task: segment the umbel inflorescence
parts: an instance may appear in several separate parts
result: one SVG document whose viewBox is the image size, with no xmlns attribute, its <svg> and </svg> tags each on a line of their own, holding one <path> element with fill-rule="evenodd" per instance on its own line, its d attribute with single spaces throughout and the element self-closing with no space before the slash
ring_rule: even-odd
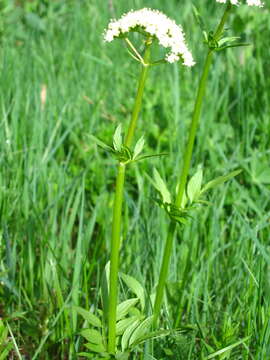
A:
<svg viewBox="0 0 270 360">
<path fill-rule="evenodd" d="M 118 20 L 111 20 L 107 28 L 104 33 L 104 40 L 110 43 L 113 39 L 127 36 L 128 32 L 135 31 L 142 32 L 151 37 L 157 39 L 158 43 L 169 50 L 165 58 L 166 61 L 171 63 L 182 60 L 184 65 L 189 66 L 193 66 L 195 63 L 191 53 L 188 49 L 185 42 L 185 36 L 181 26 L 177 25 L 174 20 L 171 19 L 159 11 L 145 8 L 135 11 L 131 11 L 124 15 Z"/>
<path fill-rule="evenodd" d="M 252 6 L 256 6 L 261 7 L 263 6 L 263 2 L 260 0 L 246 0 L 247 5 Z M 231 4 L 235 5 L 239 5 L 241 2 L 238 0 L 228 0 L 232 3 Z M 228 1 L 226 0 L 216 0 L 217 2 L 221 3 L 225 3 Z"/>
</svg>

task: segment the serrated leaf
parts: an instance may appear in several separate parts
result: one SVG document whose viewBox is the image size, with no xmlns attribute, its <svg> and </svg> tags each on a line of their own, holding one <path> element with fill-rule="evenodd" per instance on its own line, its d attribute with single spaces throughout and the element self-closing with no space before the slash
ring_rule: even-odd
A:
<svg viewBox="0 0 270 360">
<path fill-rule="evenodd" d="M 162 197 L 164 203 L 171 203 L 171 195 L 166 185 L 166 184 L 161 177 L 158 171 L 154 168 L 153 177 L 154 178 L 152 182 L 152 183 L 154 186 L 160 193 Z"/>
<path fill-rule="evenodd" d="M 94 136 L 95 135 L 89 134 L 91 135 L 88 135 L 95 143 L 106 151 L 107 151 L 111 152 L 115 150 L 113 148 L 102 141 Z"/>
<path fill-rule="evenodd" d="M 133 157 L 133 159 L 136 159 L 138 155 L 142 152 L 144 145 L 145 141 L 143 135 L 137 142 L 134 148 Z"/>
<path fill-rule="evenodd" d="M 86 343 L 84 346 L 88 348 L 90 350 L 94 352 L 101 353 L 105 353 L 106 351 L 105 346 L 102 344 L 98 344 Z"/>
<path fill-rule="evenodd" d="M 119 152 L 121 152 L 122 146 L 122 136 L 121 134 L 122 130 L 122 126 L 120 123 L 117 127 L 113 136 L 113 145 L 115 150 Z"/>
<path fill-rule="evenodd" d="M 242 170 L 235 170 L 227 175 L 218 177 L 212 180 L 205 185 L 202 189 L 200 193 L 200 195 L 201 195 L 210 189 L 211 189 L 217 186 L 222 184 L 227 181 L 233 178 L 242 172 Z"/>
<path fill-rule="evenodd" d="M 103 338 L 101 334 L 101 333 L 94 329 L 83 329 L 80 333 L 86 340 L 94 344 L 103 344 Z"/>
<path fill-rule="evenodd" d="M 129 346 L 131 346 L 137 341 L 144 336 L 146 332 L 150 329 L 154 319 L 154 316 L 152 315 L 144 320 L 134 331 L 131 336 L 129 342 Z"/>
<path fill-rule="evenodd" d="M 117 321 L 120 320 L 126 316 L 131 308 L 137 303 L 139 299 L 137 298 L 132 298 L 120 303 L 117 307 L 117 317 L 116 315 Z"/>
<path fill-rule="evenodd" d="M 123 319 L 117 322 L 116 327 L 116 335 L 118 336 L 123 334 L 124 332 L 134 321 L 139 320 L 139 316 L 137 315 L 127 318 Z"/>
<path fill-rule="evenodd" d="M 121 340 L 121 347 L 123 352 L 127 349 L 129 340 L 133 332 L 137 327 L 140 323 L 140 322 L 141 321 L 137 320 L 127 328 L 124 333 Z"/>
<path fill-rule="evenodd" d="M 89 311 L 86 310 L 82 308 L 77 306 L 73 306 L 72 308 L 79 314 L 90 324 L 95 327 L 102 327 L 102 324 L 99 318 L 93 314 Z"/>
<path fill-rule="evenodd" d="M 193 175 L 188 183 L 187 188 L 187 194 L 189 199 L 191 203 L 195 200 L 196 200 L 200 193 L 201 189 L 203 174 L 202 169 L 200 166 L 199 168 L 195 174 Z"/>
<path fill-rule="evenodd" d="M 120 276 L 125 283 L 135 295 L 139 298 L 141 305 L 142 312 L 144 310 L 145 304 L 145 296 L 144 289 L 140 283 L 134 278 L 130 276 L 123 273 L 120 273 Z"/>
</svg>

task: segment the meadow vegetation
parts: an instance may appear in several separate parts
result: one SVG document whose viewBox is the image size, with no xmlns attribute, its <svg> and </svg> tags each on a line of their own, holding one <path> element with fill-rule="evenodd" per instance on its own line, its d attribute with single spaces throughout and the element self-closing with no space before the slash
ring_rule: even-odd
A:
<svg viewBox="0 0 270 360">
<path fill-rule="evenodd" d="M 202 34 L 193 16 L 190 0 L 121 0 L 113 1 L 75 0 L 43 1 L 2 1 L 0 16 L 0 100 L 1 118 L 0 145 L 0 309 L 0 359 L 76 359 L 79 352 L 85 350 L 80 332 L 85 325 L 82 317 L 71 309 L 73 305 L 92 310 L 100 306 L 99 291 L 105 266 L 109 258 L 116 162 L 91 140 L 91 133 L 111 144 L 113 131 L 120 122 L 127 127 L 132 107 L 139 68 L 126 54 L 120 41 L 109 45 L 103 43 L 102 34 L 110 19 L 134 8 L 148 7 L 160 9 L 184 26 L 189 45 L 197 64 L 188 71 L 178 64 L 153 68 L 149 75 L 136 137 L 145 134 L 145 153 L 168 153 L 168 156 L 140 162 L 129 167 L 126 182 L 122 236 L 124 244 L 121 251 L 121 271 L 134 277 L 144 286 L 148 296 L 157 283 L 168 226 L 168 217 L 155 203 L 156 193 L 148 178 L 156 167 L 171 189 L 175 186 L 181 166 L 197 86 L 205 54 Z M 213 191 L 207 198 L 212 204 L 194 213 L 187 226 L 178 228 L 170 267 L 162 316 L 162 326 L 178 332 L 149 343 L 133 358 L 191 360 L 198 359 L 265 360 L 270 358 L 270 232 L 269 228 L 270 192 L 270 61 L 269 53 L 270 19 L 268 2 L 263 9 L 235 8 L 228 25 L 230 33 L 238 35 L 252 46 L 227 50 L 216 56 L 211 72 L 192 164 L 191 176 L 202 164 L 205 181 L 239 168 L 244 171 L 236 178 Z M 214 28 L 223 11 L 223 6 L 210 0 L 195 3 L 210 29 Z M 243 340 L 240 345 L 212 357 L 212 353 Z M 124 299 L 126 289 L 123 284 L 121 294 Z"/>
</svg>

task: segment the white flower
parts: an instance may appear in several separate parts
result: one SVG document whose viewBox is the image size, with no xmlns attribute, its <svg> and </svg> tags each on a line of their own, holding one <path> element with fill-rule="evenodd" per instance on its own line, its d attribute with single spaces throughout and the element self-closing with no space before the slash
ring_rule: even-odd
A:
<svg viewBox="0 0 270 360">
<path fill-rule="evenodd" d="M 251 6 L 255 6 L 262 7 L 264 5 L 262 1 L 260 0 L 246 0 L 247 4 L 247 5 Z M 238 5 L 240 3 L 239 0 L 230 0 L 231 4 L 236 5 Z M 226 0 L 216 0 L 217 2 L 221 3 L 225 3 L 228 1 Z"/>
<path fill-rule="evenodd" d="M 165 60 L 171 63 L 178 61 L 182 59 L 185 66 L 193 66 L 195 63 L 192 56 L 185 43 L 185 37 L 182 28 L 164 14 L 156 10 L 145 8 L 135 11 L 131 11 L 124 15 L 118 20 L 111 20 L 107 28 L 104 33 L 104 39 L 106 42 L 110 42 L 114 39 L 126 34 L 130 31 L 137 31 L 142 30 L 157 39 L 160 45 L 170 50 L 166 55 Z"/>
</svg>

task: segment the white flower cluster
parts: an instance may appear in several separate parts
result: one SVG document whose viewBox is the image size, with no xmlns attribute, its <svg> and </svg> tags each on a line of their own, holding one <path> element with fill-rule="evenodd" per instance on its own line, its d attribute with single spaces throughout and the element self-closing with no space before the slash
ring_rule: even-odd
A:
<svg viewBox="0 0 270 360">
<path fill-rule="evenodd" d="M 246 0 L 247 4 L 247 5 L 251 6 L 255 6 L 262 7 L 264 5 L 262 1 L 260 0 Z M 231 4 L 236 5 L 238 5 L 239 4 L 239 0 L 230 0 Z M 221 3 L 225 3 L 228 1 L 226 0 L 216 0 L 217 2 Z"/>
<path fill-rule="evenodd" d="M 193 66 L 195 63 L 192 56 L 185 43 L 185 36 L 181 27 L 176 24 L 175 22 L 159 11 L 145 8 L 135 11 L 131 11 L 124 15 L 118 20 L 111 20 L 104 34 L 104 41 L 110 42 L 114 39 L 129 32 L 129 31 L 138 29 L 144 31 L 158 40 L 159 44 L 166 48 L 170 49 L 166 56 L 165 60 L 171 63 L 181 60 L 182 59 L 185 66 Z"/>
</svg>

